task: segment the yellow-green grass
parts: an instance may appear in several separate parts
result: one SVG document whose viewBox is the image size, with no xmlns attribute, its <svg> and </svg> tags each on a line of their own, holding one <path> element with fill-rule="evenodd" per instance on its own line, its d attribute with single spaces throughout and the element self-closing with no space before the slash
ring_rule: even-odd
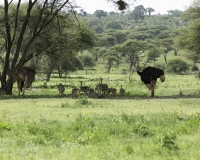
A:
<svg viewBox="0 0 200 160">
<path fill-rule="evenodd" d="M 132 99 L 127 100 L 91 99 L 84 98 L 80 99 L 60 98 L 41 98 L 39 99 L 18 99 L 0 100 L 0 159 L 78 159 L 82 160 L 95 159 L 175 159 L 199 159 L 200 136 L 199 138 L 200 129 L 199 126 L 200 98 L 160 99 Z M 87 101 L 84 105 L 80 102 Z"/>
</svg>

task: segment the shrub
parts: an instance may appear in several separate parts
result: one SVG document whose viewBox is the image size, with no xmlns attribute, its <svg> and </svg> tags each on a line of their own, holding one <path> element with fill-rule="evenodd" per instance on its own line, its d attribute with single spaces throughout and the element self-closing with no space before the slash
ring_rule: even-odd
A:
<svg viewBox="0 0 200 160">
<path fill-rule="evenodd" d="M 167 70 L 170 72 L 174 73 L 178 73 L 179 74 L 188 70 L 189 70 L 189 66 L 185 61 L 178 59 L 173 59 L 175 60 L 171 60 L 168 64 Z"/>
<path fill-rule="evenodd" d="M 165 70 L 165 64 L 161 64 L 157 63 L 159 64 L 155 64 L 155 67 L 160 69 Z"/>
<path fill-rule="evenodd" d="M 198 71 L 199 69 L 197 65 L 195 64 L 193 64 L 191 68 L 191 71 Z"/>
<path fill-rule="evenodd" d="M 162 147 L 165 148 L 172 150 L 173 149 L 178 149 L 176 142 L 177 137 L 175 136 L 177 135 L 172 132 L 165 134 L 163 138 L 161 139 L 160 140 Z"/>
</svg>

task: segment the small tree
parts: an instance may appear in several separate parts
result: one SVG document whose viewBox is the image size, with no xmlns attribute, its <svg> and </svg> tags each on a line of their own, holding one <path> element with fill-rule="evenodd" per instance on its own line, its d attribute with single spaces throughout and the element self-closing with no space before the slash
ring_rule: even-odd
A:
<svg viewBox="0 0 200 160">
<path fill-rule="evenodd" d="M 154 12 L 156 11 L 152 8 L 148 7 L 147 9 L 146 7 L 146 12 L 148 13 L 149 17 L 153 11 Z"/>
<path fill-rule="evenodd" d="M 106 64 L 107 72 L 110 73 L 110 70 L 112 66 L 116 66 L 117 65 L 119 60 L 117 60 L 119 59 L 114 56 L 109 56 L 109 55 L 105 57 L 106 61 Z"/>
<path fill-rule="evenodd" d="M 106 29 L 122 29 L 121 24 L 117 21 L 110 21 L 106 23 Z"/>
<path fill-rule="evenodd" d="M 102 17 L 106 17 L 108 13 L 102 10 L 96 10 L 94 13 L 94 15 L 100 19 Z"/>
<path fill-rule="evenodd" d="M 91 55 L 90 55 L 86 53 L 87 54 L 82 54 L 78 56 L 82 62 L 85 68 L 86 67 L 91 67 L 95 66 L 94 60 Z"/>
<path fill-rule="evenodd" d="M 114 34 L 115 39 L 116 37 L 116 43 L 119 44 L 124 43 L 122 42 L 126 41 L 127 37 L 127 34 L 125 32 L 121 31 L 116 31 Z"/>
<path fill-rule="evenodd" d="M 147 54 L 147 61 L 152 60 L 153 60 L 154 64 L 155 67 L 155 64 L 156 58 L 160 57 L 160 56 L 162 52 L 162 50 L 156 47 L 154 47 L 150 49 Z"/>
</svg>

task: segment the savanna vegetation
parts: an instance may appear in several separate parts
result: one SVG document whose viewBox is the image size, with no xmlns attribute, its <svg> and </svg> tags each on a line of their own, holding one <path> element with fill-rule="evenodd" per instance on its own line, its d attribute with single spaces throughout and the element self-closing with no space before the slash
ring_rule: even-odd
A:
<svg viewBox="0 0 200 160">
<path fill-rule="evenodd" d="M 75 4 L 65 1 L 36 1 L 10 3 L 6 0 L 0 8 L 1 41 L 0 64 L 1 79 L 0 98 L 0 159 L 139 159 L 199 159 L 200 108 L 199 107 L 200 99 L 199 45 L 198 41 L 199 29 L 199 0 L 195 1 L 186 11 L 182 12 L 178 10 L 169 10 L 167 15 L 154 14 L 155 10 L 149 6 L 137 6 L 131 11 L 124 10 L 129 4 L 118 1 L 119 12 L 107 12 L 99 9 L 90 15 L 83 9 L 79 10 L 75 8 Z M 12 84 L 12 72 L 17 67 L 33 65 L 33 53 L 37 54 L 37 63 L 35 80 L 30 88 L 26 90 L 25 97 L 19 97 L 16 83 Z M 148 66 L 158 67 L 164 70 L 166 79 L 164 83 L 157 82 L 154 98 L 150 97 L 150 93 L 137 75 L 136 65 L 139 56 L 139 69 L 141 70 Z M 103 82 L 111 88 L 117 88 L 117 94 L 109 96 L 107 94 L 102 98 L 95 97 L 91 98 L 82 92 L 73 100 L 71 89 L 80 88 L 80 82 L 93 89 L 99 82 L 99 77 L 103 77 Z M 57 87 L 61 83 L 65 86 L 64 96 L 60 96 Z M 126 91 L 122 96 L 119 92 L 121 85 Z"/>
</svg>

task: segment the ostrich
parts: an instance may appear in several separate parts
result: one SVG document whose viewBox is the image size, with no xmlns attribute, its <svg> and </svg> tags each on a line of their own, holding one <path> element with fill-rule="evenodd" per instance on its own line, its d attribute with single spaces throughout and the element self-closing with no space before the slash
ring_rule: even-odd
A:
<svg viewBox="0 0 200 160">
<path fill-rule="evenodd" d="M 97 97 L 97 93 L 95 93 L 95 91 L 92 87 L 91 89 L 90 87 L 88 96 L 91 98 L 96 98 Z"/>
<path fill-rule="evenodd" d="M 149 67 L 145 68 L 142 72 L 138 71 L 138 67 L 139 59 L 137 62 L 137 72 L 140 76 L 141 80 L 151 92 L 151 97 L 154 97 L 154 92 L 157 80 L 157 78 L 160 78 L 161 82 L 164 82 L 165 80 L 165 78 L 164 71 L 161 69 L 153 67 Z"/>
<path fill-rule="evenodd" d="M 64 90 L 65 92 L 65 88 L 63 84 L 61 83 L 57 86 L 58 88 L 59 94 L 62 98 L 63 95 Z"/>
<path fill-rule="evenodd" d="M 77 98 L 79 96 L 76 94 L 80 93 L 80 90 L 78 88 L 73 88 L 72 91 L 72 98 Z"/>
<path fill-rule="evenodd" d="M 121 84 L 120 93 L 123 97 L 124 95 L 125 91 L 124 87 L 123 89 Z"/>
<path fill-rule="evenodd" d="M 36 60 L 35 56 L 36 54 L 34 51 L 33 56 L 34 64 L 33 68 L 28 67 L 24 66 L 15 68 L 12 73 L 13 78 L 13 82 L 14 84 L 17 80 L 18 92 L 19 98 L 20 96 L 20 92 L 22 92 L 22 97 L 24 97 L 24 95 L 26 88 L 29 88 L 32 84 L 35 79 L 36 69 Z"/>
<path fill-rule="evenodd" d="M 116 88 L 111 88 L 113 87 L 107 89 L 108 95 L 109 97 L 110 93 L 112 93 L 112 96 L 116 96 L 117 90 Z"/>
<path fill-rule="evenodd" d="M 106 93 L 108 89 L 108 85 L 107 84 L 103 84 L 102 82 L 102 78 L 100 76 L 99 82 L 100 83 L 96 85 L 95 90 L 96 91 L 98 91 L 98 94 L 101 95 L 101 91 L 103 91 L 105 95 L 105 93 Z"/>
<path fill-rule="evenodd" d="M 88 86 L 82 86 L 82 81 L 80 81 L 80 91 L 84 92 L 86 95 L 89 91 L 90 87 Z"/>
</svg>

